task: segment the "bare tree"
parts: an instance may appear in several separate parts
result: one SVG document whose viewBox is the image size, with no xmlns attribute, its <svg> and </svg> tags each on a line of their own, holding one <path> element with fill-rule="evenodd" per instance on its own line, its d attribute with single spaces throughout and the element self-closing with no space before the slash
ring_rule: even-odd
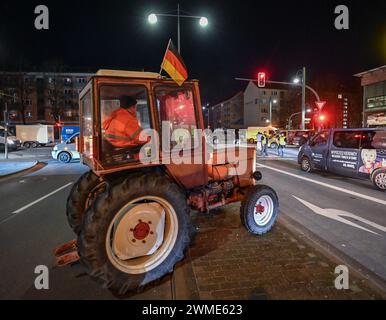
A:
<svg viewBox="0 0 386 320">
<path fill-rule="evenodd" d="M 64 70 L 64 66 L 62 62 L 58 60 L 54 60 L 46 63 L 45 66 L 49 71 L 48 98 L 51 104 L 51 111 L 55 122 L 59 122 L 61 117 L 63 116 L 64 110 L 64 80 L 60 75 Z"/>
</svg>

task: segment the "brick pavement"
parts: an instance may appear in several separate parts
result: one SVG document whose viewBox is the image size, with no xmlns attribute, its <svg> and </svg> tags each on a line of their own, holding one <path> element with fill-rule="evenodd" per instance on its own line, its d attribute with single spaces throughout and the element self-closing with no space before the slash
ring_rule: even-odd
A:
<svg viewBox="0 0 386 320">
<path fill-rule="evenodd" d="M 334 271 L 338 263 L 331 260 L 305 242 L 305 240 L 294 234 L 279 223 L 271 232 L 262 237 L 257 237 L 250 234 L 242 227 L 239 217 L 239 204 L 232 204 L 208 216 L 200 214 L 193 216 L 193 222 L 198 226 L 198 232 L 187 253 L 187 258 L 184 262 L 185 266 L 192 269 L 190 278 L 185 277 L 185 281 L 190 281 L 189 286 L 194 293 L 198 292 L 198 299 L 380 299 L 384 298 L 368 284 L 367 280 L 356 277 L 350 273 L 350 290 L 343 291 L 335 289 L 334 284 L 335 275 Z M 197 287 L 191 285 L 193 276 Z"/>
</svg>

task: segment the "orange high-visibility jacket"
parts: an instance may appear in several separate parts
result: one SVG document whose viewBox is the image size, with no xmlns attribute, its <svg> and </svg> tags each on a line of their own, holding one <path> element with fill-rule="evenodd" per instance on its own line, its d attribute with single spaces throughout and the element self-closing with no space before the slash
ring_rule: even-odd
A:
<svg viewBox="0 0 386 320">
<path fill-rule="evenodd" d="M 103 122 L 104 138 L 115 147 L 125 147 L 136 146 L 141 145 L 146 143 L 146 141 L 140 141 L 139 136 L 142 130 L 138 122 L 138 120 L 135 114 L 123 108 L 119 108 L 111 113 L 108 119 Z"/>
</svg>

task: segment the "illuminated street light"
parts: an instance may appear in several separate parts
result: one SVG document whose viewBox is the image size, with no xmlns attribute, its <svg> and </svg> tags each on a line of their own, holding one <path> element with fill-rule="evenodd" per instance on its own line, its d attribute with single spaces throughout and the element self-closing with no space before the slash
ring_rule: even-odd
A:
<svg viewBox="0 0 386 320">
<path fill-rule="evenodd" d="M 205 28 L 206 27 L 208 26 L 208 19 L 205 17 L 201 17 L 199 21 L 200 26 Z"/>
<path fill-rule="evenodd" d="M 298 78 L 294 78 L 293 81 L 294 84 L 299 84 L 300 83 L 300 79 Z"/>
<path fill-rule="evenodd" d="M 148 22 L 153 25 L 157 24 L 158 20 L 158 17 L 173 17 L 177 18 L 177 41 L 178 53 L 181 53 L 180 40 L 180 19 L 182 18 L 186 18 L 195 19 L 199 20 L 199 25 L 205 29 L 208 25 L 208 18 L 202 16 L 182 15 L 180 13 L 180 7 L 178 3 L 177 8 L 177 14 L 151 13 L 148 17 Z"/>
<path fill-rule="evenodd" d="M 151 24 L 156 24 L 158 20 L 156 14 L 150 14 L 148 17 L 148 22 Z"/>
</svg>

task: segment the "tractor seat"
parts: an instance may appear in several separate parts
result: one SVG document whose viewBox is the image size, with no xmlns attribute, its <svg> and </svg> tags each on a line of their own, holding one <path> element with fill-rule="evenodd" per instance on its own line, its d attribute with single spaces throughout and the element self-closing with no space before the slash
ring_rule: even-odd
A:
<svg viewBox="0 0 386 320">
<path fill-rule="evenodd" d="M 140 152 L 142 145 L 126 147 L 116 147 L 114 146 L 106 140 L 102 138 L 102 162 L 106 165 L 111 166 L 115 165 L 119 165 L 138 161 Z"/>
</svg>

